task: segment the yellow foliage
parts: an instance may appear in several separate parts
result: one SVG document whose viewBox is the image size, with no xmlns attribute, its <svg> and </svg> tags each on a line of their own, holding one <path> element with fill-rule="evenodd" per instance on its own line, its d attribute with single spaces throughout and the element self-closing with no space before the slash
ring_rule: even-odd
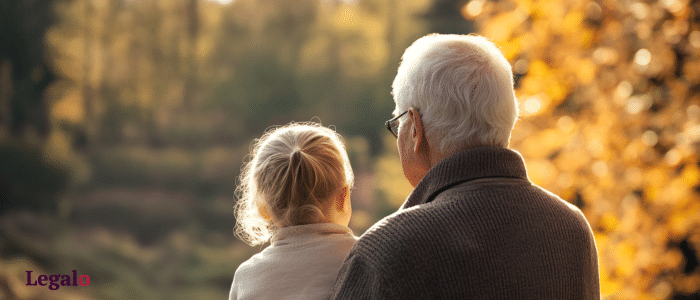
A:
<svg viewBox="0 0 700 300">
<path fill-rule="evenodd" d="M 298 66 L 301 71 L 306 72 L 320 72 L 325 70 L 331 65 L 331 40 L 329 37 L 322 35 L 317 35 L 306 41 L 302 47 L 300 52 L 299 64 Z"/>
<path fill-rule="evenodd" d="M 584 84 L 588 84 L 595 79 L 596 71 L 596 67 L 594 63 L 591 59 L 584 59 L 578 63 L 579 71 L 576 73 L 580 82 Z"/>
<path fill-rule="evenodd" d="M 562 28 L 564 34 L 579 34 L 581 30 L 581 26 L 583 21 L 584 16 L 581 11 L 570 11 L 565 17 L 563 21 Z"/>
<path fill-rule="evenodd" d="M 683 172 L 680 177 L 682 179 L 683 183 L 686 187 L 689 187 L 697 185 L 700 181 L 700 170 L 696 164 L 692 164 L 685 167 Z"/>
<path fill-rule="evenodd" d="M 74 123 L 80 123 L 84 120 L 85 116 L 84 103 L 81 93 L 77 90 L 73 89 L 67 93 L 64 97 L 52 106 L 52 118 L 58 120 L 63 120 L 68 121 Z"/>
<path fill-rule="evenodd" d="M 62 131 L 55 130 L 51 133 L 48 139 L 44 148 L 44 154 L 47 160 L 52 163 L 59 165 L 68 166 L 73 158 L 73 151 L 70 142 L 69 136 Z"/>
<path fill-rule="evenodd" d="M 391 205 L 398 207 L 403 203 L 413 188 L 404 176 L 399 157 L 397 152 L 389 150 L 376 159 L 375 166 L 375 173 L 378 191 L 384 194 Z M 396 138 L 389 134 L 384 135 L 384 143 L 385 149 L 396 149 Z"/>
<path fill-rule="evenodd" d="M 693 232 L 700 230 L 699 164 L 700 120 L 699 98 L 691 92 L 700 77 L 700 69 L 696 68 L 700 46 L 700 33 L 696 19 L 688 19 L 687 15 L 696 14 L 698 10 L 685 1 L 637 2 L 627 5 L 613 1 L 546 1 L 524 0 L 490 1 L 472 0 L 463 9 L 463 15 L 474 20 L 482 34 L 499 44 L 507 58 L 527 70 L 520 79 L 516 94 L 520 101 L 522 116 L 513 133 L 511 147 L 522 152 L 532 181 L 570 200 L 579 195 L 584 205 L 583 209 L 595 232 L 599 256 L 602 297 L 609 299 L 670 299 L 677 293 L 694 293 L 688 287 L 700 278 L 700 270 L 686 275 L 678 267 L 685 258 L 674 245 L 684 240 L 693 246 L 695 258 L 699 257 L 700 241 Z"/>
<path fill-rule="evenodd" d="M 488 23 L 483 30 L 484 35 L 491 39 L 494 43 L 501 44 L 507 41 L 515 29 L 519 28 L 522 22 L 526 20 L 527 16 L 522 10 L 514 10 L 495 17 L 492 22 Z"/>
<path fill-rule="evenodd" d="M 629 277 L 635 272 L 634 261 L 635 256 L 636 252 L 636 247 L 629 242 L 624 241 L 617 244 L 615 253 L 617 254 L 618 258 L 616 272 L 625 277 Z"/>
<path fill-rule="evenodd" d="M 72 35 L 58 28 L 51 28 L 46 35 L 46 40 L 49 47 L 57 50 L 51 52 L 51 63 L 55 71 L 62 76 L 78 83 L 82 82 L 85 76 L 81 68 L 85 50 L 84 43 L 84 37 L 79 35 Z"/>
<path fill-rule="evenodd" d="M 196 47 L 195 56 L 196 60 L 200 62 L 205 62 L 206 58 L 210 57 L 216 47 L 216 43 L 215 36 L 211 35 L 200 35 L 196 43 Z"/>
<path fill-rule="evenodd" d="M 351 217 L 349 227 L 354 228 L 367 228 L 371 226 L 374 220 L 372 218 L 366 211 L 360 210 L 353 210 L 352 215 L 352 219 Z"/>
<path fill-rule="evenodd" d="M 544 93 L 549 97 L 543 99 L 550 99 L 556 103 L 564 99 L 567 93 L 567 89 L 548 65 L 544 61 L 536 60 L 531 63 L 529 71 L 529 75 L 522 79 L 521 87 L 521 92 L 527 95 L 533 95 L 545 92 Z"/>
<path fill-rule="evenodd" d="M 501 50 L 506 58 L 510 60 L 515 59 L 520 52 L 522 51 L 522 47 L 523 41 L 522 43 L 522 38 L 518 37 L 514 38 L 510 38 L 506 43 L 501 44 Z"/>
<path fill-rule="evenodd" d="M 545 186 L 552 184 L 557 177 L 558 176 L 558 172 L 555 166 L 550 161 L 543 159 L 532 159 L 525 162 L 528 172 L 528 176 L 530 180 L 534 183 L 538 185 Z"/>
<path fill-rule="evenodd" d="M 610 232 L 614 230 L 618 225 L 619 223 L 616 217 L 613 213 L 609 212 L 608 212 L 601 218 L 601 222 L 603 227 L 605 230 L 605 232 Z"/>
<path fill-rule="evenodd" d="M 346 42 L 342 44 L 339 50 L 340 61 L 343 73 L 349 77 L 371 79 L 381 74 L 389 56 L 389 47 L 385 38 L 389 25 L 386 19 L 360 11 L 361 7 L 356 5 L 344 4 L 334 12 L 330 25 Z"/>
<path fill-rule="evenodd" d="M 353 5 L 343 4 L 341 8 L 337 10 L 333 21 L 335 26 L 346 29 L 350 29 L 353 25 L 358 23 L 358 14 L 356 11 L 357 7 Z"/>
</svg>

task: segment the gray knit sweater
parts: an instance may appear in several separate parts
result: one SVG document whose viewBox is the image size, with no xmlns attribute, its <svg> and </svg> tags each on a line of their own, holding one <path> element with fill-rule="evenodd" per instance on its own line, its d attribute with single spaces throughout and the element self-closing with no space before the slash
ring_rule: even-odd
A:
<svg viewBox="0 0 700 300">
<path fill-rule="evenodd" d="M 600 299 L 600 292 L 597 253 L 591 228 L 580 210 L 529 181 L 522 157 L 515 151 L 503 148 L 484 147 L 466 150 L 445 159 L 432 168 L 417 186 L 397 212 L 381 220 L 367 231 L 352 248 L 341 269 L 334 287 L 333 299 Z"/>
</svg>

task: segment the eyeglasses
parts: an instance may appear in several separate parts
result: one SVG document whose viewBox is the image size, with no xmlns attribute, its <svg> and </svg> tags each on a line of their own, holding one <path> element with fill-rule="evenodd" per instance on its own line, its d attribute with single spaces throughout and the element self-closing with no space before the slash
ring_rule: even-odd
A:
<svg viewBox="0 0 700 300">
<path fill-rule="evenodd" d="M 398 137 L 398 128 L 400 124 L 399 119 L 400 118 L 408 112 L 407 110 L 399 115 L 385 122 L 385 125 L 388 130 L 396 137 Z"/>
</svg>

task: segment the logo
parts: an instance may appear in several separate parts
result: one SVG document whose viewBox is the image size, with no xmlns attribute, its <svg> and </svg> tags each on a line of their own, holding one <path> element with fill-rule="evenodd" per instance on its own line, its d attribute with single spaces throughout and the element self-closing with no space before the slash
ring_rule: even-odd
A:
<svg viewBox="0 0 700 300">
<path fill-rule="evenodd" d="M 72 274 L 72 279 L 70 275 L 63 275 L 59 274 L 51 275 L 39 275 L 37 279 L 32 282 L 32 271 L 26 271 L 27 275 L 27 286 L 46 286 L 48 283 L 48 288 L 51 290 L 56 290 L 63 286 L 88 286 L 90 283 L 90 277 L 86 275 L 77 276 L 77 271 L 73 269 Z"/>
</svg>

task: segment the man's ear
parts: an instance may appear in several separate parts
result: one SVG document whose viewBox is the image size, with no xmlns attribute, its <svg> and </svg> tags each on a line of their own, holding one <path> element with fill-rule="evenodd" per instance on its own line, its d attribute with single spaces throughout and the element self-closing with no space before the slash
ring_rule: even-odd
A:
<svg viewBox="0 0 700 300">
<path fill-rule="evenodd" d="M 335 202 L 335 208 L 339 211 L 343 211 L 343 210 L 345 206 L 345 202 L 347 198 L 347 194 L 349 193 L 349 188 L 350 187 L 346 186 L 342 188 L 341 188 L 336 197 Z"/>
<path fill-rule="evenodd" d="M 409 110 L 409 116 L 412 120 L 411 132 L 411 136 L 414 141 L 414 152 L 417 153 L 424 147 L 427 145 L 427 141 L 425 135 L 424 127 L 422 121 L 421 115 L 415 107 L 411 107 Z"/>
</svg>

